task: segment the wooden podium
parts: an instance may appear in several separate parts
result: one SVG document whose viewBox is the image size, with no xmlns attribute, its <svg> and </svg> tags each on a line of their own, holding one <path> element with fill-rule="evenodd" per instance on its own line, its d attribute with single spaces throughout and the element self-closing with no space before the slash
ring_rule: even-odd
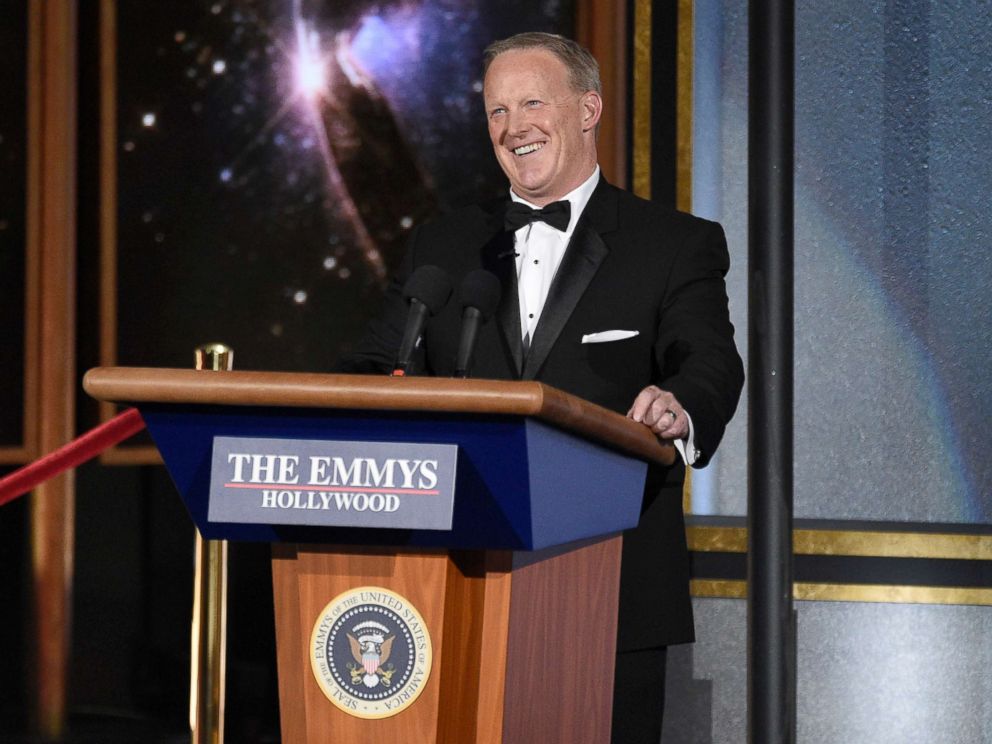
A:
<svg viewBox="0 0 992 744">
<path fill-rule="evenodd" d="M 83 387 L 96 398 L 138 406 L 196 525 L 206 538 L 272 542 L 282 741 L 447 743 L 609 742 L 622 530 L 637 525 L 647 462 L 670 464 L 675 455 L 641 424 L 537 382 L 522 382 L 100 367 L 87 373 Z M 215 452 L 222 442 L 288 441 L 387 446 L 453 445 L 457 450 L 449 530 L 318 524 L 314 519 L 337 519 L 332 506 L 317 515 L 321 491 L 302 496 L 240 484 L 247 504 L 257 501 L 256 488 L 273 508 L 276 494 L 286 495 L 284 509 L 271 508 L 271 523 L 211 518 L 211 493 L 217 494 Z M 417 490 L 396 488 L 394 501 L 413 511 Z M 370 503 L 377 488 L 360 489 Z"/>
</svg>

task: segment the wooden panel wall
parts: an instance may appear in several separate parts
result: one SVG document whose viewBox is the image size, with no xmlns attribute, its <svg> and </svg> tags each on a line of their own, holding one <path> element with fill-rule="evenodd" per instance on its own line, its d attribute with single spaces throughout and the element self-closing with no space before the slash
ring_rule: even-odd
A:
<svg viewBox="0 0 992 744">
<path fill-rule="evenodd" d="M 628 107 L 627 10 L 627 3 L 608 0 L 580 0 L 577 5 L 576 39 L 591 51 L 599 63 L 603 86 L 604 108 L 598 142 L 600 163 L 604 176 L 614 184 L 626 188 L 629 176 L 627 127 Z"/>
</svg>

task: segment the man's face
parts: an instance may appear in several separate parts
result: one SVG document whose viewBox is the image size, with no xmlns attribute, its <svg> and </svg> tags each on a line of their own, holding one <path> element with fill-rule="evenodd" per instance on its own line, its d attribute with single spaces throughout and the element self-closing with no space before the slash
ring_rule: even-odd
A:
<svg viewBox="0 0 992 744">
<path fill-rule="evenodd" d="M 490 136 L 498 162 L 506 174 L 515 193 L 538 206 L 555 201 L 577 187 L 591 175 L 596 163 L 595 127 L 601 114 L 601 99 L 595 92 L 578 93 L 570 86 L 566 66 L 551 53 L 540 49 L 521 49 L 502 53 L 491 62 L 484 81 L 484 96 Z"/>
</svg>

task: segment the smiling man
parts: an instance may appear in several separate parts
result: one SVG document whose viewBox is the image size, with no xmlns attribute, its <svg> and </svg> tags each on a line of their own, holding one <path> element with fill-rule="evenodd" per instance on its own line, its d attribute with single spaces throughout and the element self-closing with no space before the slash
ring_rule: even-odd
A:
<svg viewBox="0 0 992 744">
<path fill-rule="evenodd" d="M 536 379 L 629 416 L 676 445 L 683 459 L 669 468 L 649 471 L 640 525 L 624 535 L 613 725 L 614 742 L 657 744 L 661 736 L 666 646 L 694 640 L 681 490 L 685 464 L 701 467 L 710 460 L 738 403 L 744 371 L 734 342 L 724 279 L 730 262 L 722 229 L 717 225 L 638 198 L 605 182 L 597 163 L 597 129 L 603 107 L 597 63 L 588 51 L 569 39 L 542 33 L 525 33 L 494 43 L 486 51 L 483 95 L 493 151 L 511 186 L 507 200 L 463 209 L 414 229 L 405 262 L 386 294 L 384 310 L 354 353 L 339 367 L 347 372 L 390 372 L 395 361 L 408 309 L 401 290 L 411 271 L 424 264 L 442 267 L 457 284 L 471 271 L 484 267 L 498 276 L 504 292 L 494 321 L 481 328 L 473 371 L 475 378 Z M 424 331 L 419 363 L 425 375 L 453 375 L 462 313 L 458 303 L 452 302 L 431 319 Z"/>
<path fill-rule="evenodd" d="M 592 176 L 597 167 L 596 132 L 602 109 L 602 102 L 597 82 L 593 80 L 572 81 L 564 63 L 554 54 L 539 48 L 515 48 L 511 46 L 506 51 L 494 53 L 493 46 L 485 77 L 484 96 L 490 134 L 496 156 L 516 195 L 536 205 L 543 206 L 572 192 Z"/>
</svg>

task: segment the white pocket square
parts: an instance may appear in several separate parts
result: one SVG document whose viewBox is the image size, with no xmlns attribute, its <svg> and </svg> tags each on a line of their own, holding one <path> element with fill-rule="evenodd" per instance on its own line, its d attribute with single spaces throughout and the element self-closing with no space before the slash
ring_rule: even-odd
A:
<svg viewBox="0 0 992 744">
<path fill-rule="evenodd" d="M 600 332 L 582 335 L 581 344 L 594 343 L 600 343 L 616 341 L 632 338 L 640 334 L 638 330 L 609 330 Z"/>
</svg>

